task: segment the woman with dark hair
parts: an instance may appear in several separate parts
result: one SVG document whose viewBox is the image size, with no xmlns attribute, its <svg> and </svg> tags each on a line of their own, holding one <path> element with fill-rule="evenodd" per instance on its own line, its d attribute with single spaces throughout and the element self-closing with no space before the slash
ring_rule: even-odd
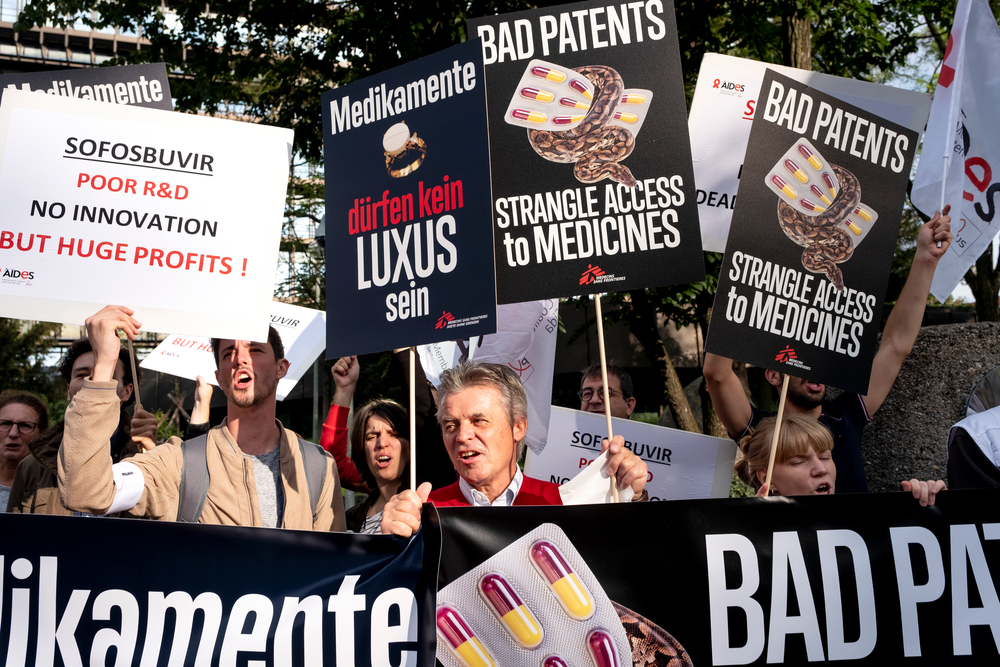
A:
<svg viewBox="0 0 1000 667">
<path fill-rule="evenodd" d="M 10 390 L 0 392 L 0 512 L 6 511 L 17 468 L 22 461 L 29 456 L 28 443 L 48 427 L 48 412 L 43 402 L 33 393 Z"/>
<path fill-rule="evenodd" d="M 355 412 L 350 434 L 351 446 L 351 459 L 365 483 L 372 491 L 365 501 L 346 511 L 346 521 L 348 530 L 359 533 L 380 534 L 383 508 L 388 500 L 399 492 L 409 479 L 409 440 L 401 434 L 409 432 L 409 419 L 403 407 L 394 401 L 387 399 L 374 399 Z"/>
</svg>

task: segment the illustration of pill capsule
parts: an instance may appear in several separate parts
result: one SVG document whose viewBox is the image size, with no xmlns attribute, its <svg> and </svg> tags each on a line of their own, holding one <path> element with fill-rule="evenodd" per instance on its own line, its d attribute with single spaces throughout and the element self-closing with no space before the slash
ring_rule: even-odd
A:
<svg viewBox="0 0 1000 667">
<path fill-rule="evenodd" d="M 546 79 L 558 83 L 565 81 L 566 75 L 559 71 L 539 66 L 536 66 L 531 69 L 530 73 L 536 77 Z"/>
<path fill-rule="evenodd" d="M 646 100 L 645 96 L 640 94 L 624 94 L 621 99 L 621 104 L 643 104 Z"/>
<path fill-rule="evenodd" d="M 601 629 L 596 629 L 589 634 L 587 640 L 587 646 L 594 663 L 595 667 L 618 667 L 619 663 L 613 639 L 609 633 Z"/>
<path fill-rule="evenodd" d="M 568 667 L 568 663 L 561 657 L 557 655 L 551 655 L 546 657 L 542 663 L 542 667 Z"/>
<path fill-rule="evenodd" d="M 810 188 L 813 193 L 817 196 L 828 206 L 832 203 L 831 202 L 817 185 L 812 185 Z"/>
<path fill-rule="evenodd" d="M 530 548 L 530 556 L 532 563 L 552 590 L 560 604 L 569 616 L 577 620 L 586 620 L 594 614 L 595 606 L 591 594 L 570 566 L 556 545 L 550 541 L 542 539 L 533 543 Z"/>
<path fill-rule="evenodd" d="M 512 112 L 512 116 L 517 119 L 537 123 L 544 123 L 546 120 L 546 115 L 539 112 L 532 111 L 521 109 L 514 109 Z"/>
<path fill-rule="evenodd" d="M 807 146 L 800 144 L 798 147 L 798 152 L 807 160 L 811 167 L 818 171 L 822 168 L 821 163 Z"/>
<path fill-rule="evenodd" d="M 817 212 L 822 212 L 826 210 L 824 207 L 819 206 L 811 201 L 804 198 L 799 201 L 801 205 L 805 210 Z"/>
<path fill-rule="evenodd" d="M 869 222 L 873 219 L 871 215 L 866 209 L 859 207 L 855 207 L 854 213 L 863 219 L 864 221 Z"/>
<path fill-rule="evenodd" d="M 590 91 L 586 85 L 580 79 L 574 79 L 569 82 L 570 87 L 579 92 L 591 100 L 593 99 L 592 95 Z"/>
<path fill-rule="evenodd" d="M 613 119 L 632 124 L 636 123 L 638 120 L 638 116 L 630 113 L 620 112 L 616 112 Z"/>
<path fill-rule="evenodd" d="M 855 223 L 849 219 L 844 221 L 851 231 L 853 233 L 857 236 L 860 236 L 862 233 L 862 229 Z"/>
<path fill-rule="evenodd" d="M 559 125 L 565 125 L 569 124 L 583 120 L 585 116 L 581 115 L 575 116 L 557 116 L 553 118 L 552 123 Z"/>
<path fill-rule="evenodd" d="M 488 573 L 480 579 L 479 587 L 483 596 L 491 610 L 514 640 L 526 649 L 534 649 L 542 643 L 544 634 L 540 624 L 505 577 L 496 573 Z"/>
<path fill-rule="evenodd" d="M 808 182 L 808 177 L 798 166 L 795 162 L 787 158 L 784 162 L 785 169 L 803 184 Z"/>
<path fill-rule="evenodd" d="M 829 190 L 832 198 L 836 196 L 836 182 L 831 174 L 827 172 L 822 173 L 822 177 Z"/>
<path fill-rule="evenodd" d="M 780 177 L 774 174 L 771 179 L 772 183 L 786 194 L 789 198 L 797 198 L 797 193 Z"/>
<path fill-rule="evenodd" d="M 545 103 L 551 102 L 554 98 L 554 95 L 550 92 L 529 87 L 521 88 L 520 95 L 525 98 Z"/>
<path fill-rule="evenodd" d="M 581 102 L 572 98 L 565 97 L 561 98 L 559 102 L 561 106 L 571 108 L 576 108 L 586 110 L 590 108 L 590 105 Z"/>
<path fill-rule="evenodd" d="M 460 662 L 467 667 L 496 667 L 496 664 L 489 652 L 472 631 L 458 611 L 452 607 L 446 605 L 442 605 L 437 608 L 436 620 L 437 632 L 446 642 Z"/>
</svg>

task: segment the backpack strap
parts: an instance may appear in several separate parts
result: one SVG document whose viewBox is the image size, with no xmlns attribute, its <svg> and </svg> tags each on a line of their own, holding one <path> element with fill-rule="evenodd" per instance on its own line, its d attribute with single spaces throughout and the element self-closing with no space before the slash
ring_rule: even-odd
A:
<svg viewBox="0 0 1000 667">
<path fill-rule="evenodd" d="M 312 512 L 315 517 L 319 500 L 325 481 L 327 468 L 326 453 L 317 444 L 298 438 L 299 447 L 304 467 Z"/>
<path fill-rule="evenodd" d="M 182 442 L 183 465 L 179 493 L 179 500 L 177 516 L 177 522 L 197 523 L 204 506 L 210 481 L 207 463 L 207 433 L 195 438 Z"/>
</svg>

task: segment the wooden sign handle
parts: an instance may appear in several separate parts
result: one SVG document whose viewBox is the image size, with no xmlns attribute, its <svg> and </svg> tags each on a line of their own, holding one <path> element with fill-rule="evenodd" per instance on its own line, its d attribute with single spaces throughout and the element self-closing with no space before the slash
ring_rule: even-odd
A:
<svg viewBox="0 0 1000 667">
<path fill-rule="evenodd" d="M 777 451 L 787 392 L 789 378 L 788 374 L 784 374 L 780 394 L 778 410 L 776 417 L 776 421 L 771 446 L 765 484 L 768 485 L 768 493 L 771 494 L 771 478 Z"/>
<path fill-rule="evenodd" d="M 613 428 L 610 409 L 610 399 L 608 387 L 608 379 L 605 346 L 603 327 L 603 317 L 601 301 L 599 294 L 595 294 L 594 298 L 596 309 L 598 339 L 601 370 L 603 398 L 608 436 L 609 443 L 613 436 Z M 611 482 L 614 503 L 620 502 L 616 479 L 612 475 Z"/>
<path fill-rule="evenodd" d="M 416 377 L 415 370 L 415 347 L 410 346 L 409 351 L 409 415 L 410 427 L 409 450 L 410 484 L 410 489 L 415 492 L 417 487 L 416 466 L 416 411 L 415 388 Z"/>
</svg>

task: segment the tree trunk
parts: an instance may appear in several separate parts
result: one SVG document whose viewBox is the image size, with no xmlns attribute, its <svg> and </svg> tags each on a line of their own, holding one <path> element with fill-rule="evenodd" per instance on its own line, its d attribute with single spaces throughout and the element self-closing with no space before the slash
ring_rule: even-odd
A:
<svg viewBox="0 0 1000 667">
<path fill-rule="evenodd" d="M 629 292 L 634 315 L 629 324 L 630 331 L 641 343 L 653 367 L 657 369 L 664 382 L 664 397 L 677 426 L 684 430 L 697 433 L 702 432 L 696 421 L 678 376 L 657 329 L 656 312 L 643 290 Z"/>
<path fill-rule="evenodd" d="M 808 14 L 805 10 L 797 10 L 793 15 L 782 17 L 782 30 L 783 60 L 785 65 L 805 70 L 812 71 L 811 50 L 811 38 L 812 34 L 811 23 Z"/>
<path fill-rule="evenodd" d="M 977 317 L 979 322 L 1000 321 L 1000 304 L 998 304 L 998 293 L 1000 293 L 1000 269 L 993 269 L 993 250 L 991 244 L 987 249 L 977 260 L 974 267 L 969 269 L 965 275 L 965 279 L 971 290 L 975 299 Z"/>
</svg>

